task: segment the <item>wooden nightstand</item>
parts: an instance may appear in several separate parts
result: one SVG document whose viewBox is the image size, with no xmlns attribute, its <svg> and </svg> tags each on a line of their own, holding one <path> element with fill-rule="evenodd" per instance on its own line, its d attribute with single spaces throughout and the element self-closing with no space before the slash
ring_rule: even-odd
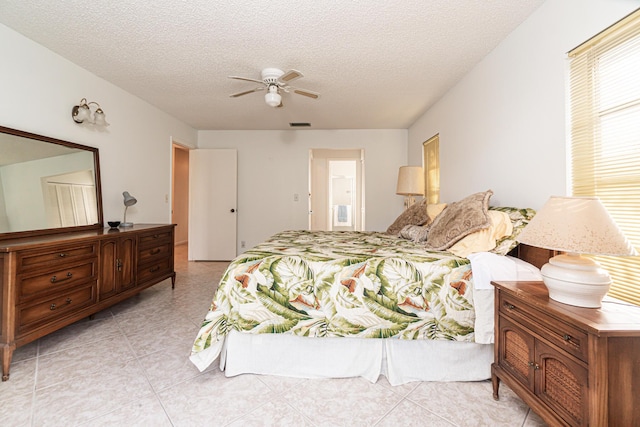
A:
<svg viewBox="0 0 640 427">
<path fill-rule="evenodd" d="M 549 300 L 546 288 L 542 282 L 514 282 L 498 281 L 492 282 L 495 287 L 495 361 L 492 365 L 493 398 L 498 399 L 499 382 L 503 381 L 541 417 L 550 425 L 571 426 L 640 426 L 640 308 L 617 300 L 604 301 L 601 309 L 580 308 Z"/>
</svg>

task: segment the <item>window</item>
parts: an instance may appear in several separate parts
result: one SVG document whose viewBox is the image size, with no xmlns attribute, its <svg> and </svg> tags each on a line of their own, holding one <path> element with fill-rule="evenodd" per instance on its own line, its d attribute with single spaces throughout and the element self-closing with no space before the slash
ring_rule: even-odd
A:
<svg viewBox="0 0 640 427">
<path fill-rule="evenodd" d="M 440 191 L 440 180 L 439 157 L 439 136 L 438 134 L 423 143 L 423 166 L 425 177 L 425 197 L 430 205 L 439 203 Z"/>
<path fill-rule="evenodd" d="M 625 235 L 638 250 L 640 243 L 640 73 L 640 9 L 570 52 L 571 153 L 572 193 L 577 196 L 598 196 Z M 609 257 L 599 256 L 595 257 L 611 275 L 613 282 L 609 295 L 640 305 L 640 257 Z"/>
</svg>

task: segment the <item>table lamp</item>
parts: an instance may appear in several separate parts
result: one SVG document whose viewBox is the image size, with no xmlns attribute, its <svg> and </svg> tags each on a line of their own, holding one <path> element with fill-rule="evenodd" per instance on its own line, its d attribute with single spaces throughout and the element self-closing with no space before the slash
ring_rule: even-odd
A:
<svg viewBox="0 0 640 427">
<path fill-rule="evenodd" d="M 119 226 L 124 227 L 129 227 L 133 226 L 133 223 L 129 222 L 126 221 L 126 215 L 128 207 L 131 206 L 135 205 L 137 203 L 137 199 L 135 197 L 131 196 L 129 192 L 125 191 L 123 193 L 125 210 L 124 208 L 124 216 L 122 224 Z"/>
<path fill-rule="evenodd" d="M 425 188 L 423 168 L 419 166 L 402 166 L 399 170 L 396 194 L 405 196 L 404 208 L 407 209 L 415 203 L 415 195 L 424 195 Z"/>
<path fill-rule="evenodd" d="M 609 274 L 593 259 L 581 256 L 581 254 L 620 256 L 637 256 L 636 250 L 626 238 L 597 197 L 564 197 L 552 196 L 522 231 L 516 240 L 527 245 L 565 252 L 552 258 L 541 269 L 543 280 L 549 291 L 549 298 L 565 304 L 582 307 L 597 308 L 601 306 L 602 299 L 609 289 L 611 282 Z"/>
</svg>

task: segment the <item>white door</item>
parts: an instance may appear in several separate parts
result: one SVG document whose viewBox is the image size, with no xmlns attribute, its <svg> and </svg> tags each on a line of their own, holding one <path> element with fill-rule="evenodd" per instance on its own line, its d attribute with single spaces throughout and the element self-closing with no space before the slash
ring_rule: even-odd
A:
<svg viewBox="0 0 640 427">
<path fill-rule="evenodd" d="M 236 257 L 237 191 L 237 151 L 233 149 L 196 149 L 190 151 L 189 163 L 189 226 L 188 259 L 194 261 L 202 260 L 217 261 L 227 261 Z"/>
</svg>

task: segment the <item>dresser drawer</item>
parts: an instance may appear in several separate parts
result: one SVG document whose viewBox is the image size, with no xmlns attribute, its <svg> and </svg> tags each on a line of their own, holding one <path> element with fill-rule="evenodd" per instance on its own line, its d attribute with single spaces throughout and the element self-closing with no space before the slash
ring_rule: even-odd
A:
<svg viewBox="0 0 640 427">
<path fill-rule="evenodd" d="M 138 254 L 138 262 L 143 264 L 155 259 L 165 258 L 171 256 L 172 245 L 171 242 L 165 242 L 167 243 L 158 244 L 152 247 L 144 248 L 139 249 Z"/>
<path fill-rule="evenodd" d="M 33 304 L 22 304 L 16 307 L 16 331 L 18 335 L 29 331 L 45 323 L 49 323 L 67 314 L 75 313 L 80 309 L 96 302 L 96 281 L 80 287 L 68 290 L 68 291 Z"/>
<path fill-rule="evenodd" d="M 541 311 L 519 299 L 500 293 L 499 302 L 499 312 L 525 325 L 535 332 L 560 348 L 586 362 L 588 361 L 588 335 L 586 332 Z"/>
<path fill-rule="evenodd" d="M 63 246 L 53 249 L 43 250 L 25 251 L 18 253 L 17 260 L 17 265 L 18 271 L 22 271 L 48 267 L 52 265 L 58 267 L 61 262 L 72 262 L 86 258 L 97 258 L 97 243 L 89 242 L 81 245 L 67 247 Z"/>
<path fill-rule="evenodd" d="M 22 274 L 18 275 L 18 301 L 23 302 L 26 300 L 46 293 L 68 288 L 89 281 L 95 281 L 97 269 L 97 259 L 90 259 L 83 262 L 77 263 L 60 267 L 56 269 L 51 269 L 43 273 L 34 275 Z"/>
<path fill-rule="evenodd" d="M 166 243 L 172 243 L 173 229 L 165 229 L 157 231 L 144 233 L 139 236 L 139 246 L 141 249 L 144 248 L 154 247 Z"/>
<path fill-rule="evenodd" d="M 159 259 L 153 262 L 148 264 L 140 265 L 137 272 L 138 282 L 141 283 L 159 276 L 161 276 L 172 272 L 173 263 L 171 258 L 165 258 L 163 259 Z"/>
</svg>

